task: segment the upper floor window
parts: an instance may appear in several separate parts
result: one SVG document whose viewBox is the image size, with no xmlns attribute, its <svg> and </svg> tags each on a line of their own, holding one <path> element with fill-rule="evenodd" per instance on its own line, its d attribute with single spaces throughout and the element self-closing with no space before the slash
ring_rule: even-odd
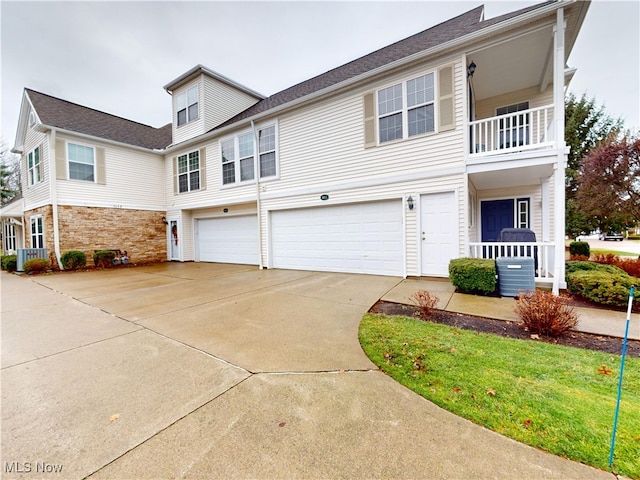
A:
<svg viewBox="0 0 640 480">
<path fill-rule="evenodd" d="M 31 241 L 31 248 L 44 248 L 44 240 L 43 219 L 41 215 L 39 215 L 30 217 Z"/>
<path fill-rule="evenodd" d="M 244 134 L 220 141 L 220 150 L 222 162 L 222 182 L 225 185 L 255 180 L 255 158 L 254 135 L 252 131 Z M 277 155 L 276 126 L 273 125 L 258 129 L 258 155 L 259 177 L 264 178 L 277 176 Z"/>
<path fill-rule="evenodd" d="M 68 143 L 67 154 L 69 173 L 69 178 L 79 180 L 94 182 L 96 177 L 95 170 L 95 149 L 92 147 L 85 146 L 72 143 Z"/>
<path fill-rule="evenodd" d="M 435 131 L 435 114 L 434 110 L 435 98 L 434 73 L 430 73 L 377 91 L 378 121 L 379 142 L 382 143 Z"/>
<path fill-rule="evenodd" d="M 223 185 L 235 183 L 238 181 L 242 182 L 253 180 L 255 176 L 254 171 L 254 149 L 253 134 L 250 132 L 221 142 L 222 174 Z"/>
<path fill-rule="evenodd" d="M 36 148 L 27 154 L 28 174 L 28 186 L 34 185 L 42 181 L 42 170 L 41 155 L 41 151 L 40 147 Z"/>
<path fill-rule="evenodd" d="M 200 156 L 200 152 L 197 150 L 187 154 L 181 155 L 177 157 L 177 170 L 178 192 L 181 193 L 200 190 L 200 177 L 201 173 Z"/>
<path fill-rule="evenodd" d="M 177 95 L 176 101 L 177 117 L 177 125 L 179 126 L 192 121 L 198 119 L 199 115 L 198 109 L 199 89 L 198 84 L 189 88 L 185 91 Z"/>
</svg>

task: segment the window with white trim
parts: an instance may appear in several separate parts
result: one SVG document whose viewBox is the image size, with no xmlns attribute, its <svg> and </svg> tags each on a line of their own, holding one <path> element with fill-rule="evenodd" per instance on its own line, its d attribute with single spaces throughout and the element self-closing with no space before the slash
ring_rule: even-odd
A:
<svg viewBox="0 0 640 480">
<path fill-rule="evenodd" d="M 69 178 L 71 179 L 94 182 L 96 177 L 95 170 L 95 148 L 72 143 L 67 143 L 67 157 L 69 173 Z"/>
<path fill-rule="evenodd" d="M 223 185 L 254 180 L 255 175 L 254 170 L 254 150 L 253 133 L 249 132 L 223 141 L 221 141 L 222 175 Z"/>
<path fill-rule="evenodd" d="M 197 150 L 183 155 L 178 156 L 176 160 L 177 164 L 178 192 L 181 193 L 200 190 L 200 176 L 201 172 L 200 157 L 199 151 Z"/>
<path fill-rule="evenodd" d="M 28 153 L 27 157 L 28 175 L 28 185 L 31 186 L 36 184 L 42 181 L 42 173 L 41 156 L 40 147 L 35 148 L 35 149 Z"/>
<path fill-rule="evenodd" d="M 183 92 L 177 95 L 176 99 L 177 119 L 177 126 L 183 125 L 199 118 L 199 111 L 198 107 L 199 101 L 199 85 L 194 85 Z"/>
<path fill-rule="evenodd" d="M 222 185 L 237 184 L 255 180 L 255 167 L 254 163 L 256 154 L 254 144 L 254 136 L 252 131 L 220 141 L 220 154 L 222 165 Z M 258 136 L 258 165 L 260 178 L 272 177 L 277 175 L 277 130 L 274 124 L 257 130 Z"/>
<path fill-rule="evenodd" d="M 277 172 L 276 163 L 276 132 L 275 125 L 274 125 L 258 130 L 259 148 L 259 164 L 260 176 L 261 178 L 273 176 L 276 176 Z"/>
<path fill-rule="evenodd" d="M 16 230 L 15 225 L 9 223 L 4 223 L 4 243 L 3 247 L 5 252 L 12 251 L 16 251 Z"/>
<path fill-rule="evenodd" d="M 382 89 L 377 92 L 378 135 L 380 143 L 406 138 L 425 133 L 435 131 L 435 96 L 434 73 L 429 73 Z"/>
<path fill-rule="evenodd" d="M 530 200 L 527 198 L 518 198 L 517 201 L 517 211 L 516 228 L 529 228 L 530 222 Z"/>
<path fill-rule="evenodd" d="M 30 217 L 31 241 L 31 248 L 44 248 L 44 240 L 43 219 L 44 218 L 40 215 Z"/>
</svg>

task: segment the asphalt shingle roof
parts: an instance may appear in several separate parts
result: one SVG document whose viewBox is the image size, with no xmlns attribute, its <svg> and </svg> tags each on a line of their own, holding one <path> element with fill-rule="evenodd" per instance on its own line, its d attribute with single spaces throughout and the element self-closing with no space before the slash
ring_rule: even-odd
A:
<svg viewBox="0 0 640 480">
<path fill-rule="evenodd" d="M 484 6 L 480 6 L 442 23 L 385 47 L 263 99 L 210 131 L 238 122 L 335 85 L 425 50 L 428 50 L 437 46 L 553 3 L 558 0 L 551 0 L 546 2 L 525 8 L 487 20 L 482 20 Z M 25 89 L 41 121 L 46 125 L 145 148 L 161 150 L 172 144 L 172 125 L 168 124 L 160 128 L 155 128 L 80 105 L 29 89 Z"/>
<path fill-rule="evenodd" d="M 279 92 L 257 103 L 210 131 L 229 125 L 277 107 L 366 73 L 401 59 L 475 32 L 557 1 L 552 0 L 487 20 L 482 20 L 484 7 L 480 6 L 435 26 L 373 52 L 348 63 Z"/>
<path fill-rule="evenodd" d="M 29 89 L 25 89 L 27 94 L 41 121 L 45 125 L 132 145 L 150 149 L 163 149 L 172 143 L 172 128 L 171 124 L 156 128 L 86 107 Z"/>
</svg>

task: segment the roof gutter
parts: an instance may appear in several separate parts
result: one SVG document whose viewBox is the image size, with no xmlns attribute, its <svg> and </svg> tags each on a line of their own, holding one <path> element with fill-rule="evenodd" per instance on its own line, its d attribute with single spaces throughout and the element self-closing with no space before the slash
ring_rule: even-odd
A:
<svg viewBox="0 0 640 480">
<path fill-rule="evenodd" d="M 101 142 L 112 145 L 121 146 L 128 149 L 132 149 L 146 153 L 154 154 L 159 156 L 164 154 L 165 149 L 152 149 L 120 142 L 102 137 L 69 130 L 40 123 L 37 128 L 42 131 L 50 130 L 52 132 L 57 132 L 74 136 L 90 140 L 95 143 L 96 139 Z"/>
<path fill-rule="evenodd" d="M 169 153 L 192 146 L 206 140 L 220 136 L 229 131 L 234 130 L 241 126 L 248 125 L 259 120 L 294 108 L 302 104 L 313 101 L 336 91 L 361 83 L 368 79 L 410 63 L 418 61 L 426 57 L 434 56 L 453 48 L 457 48 L 467 43 L 473 42 L 502 30 L 534 19 L 548 14 L 569 4 L 576 3 L 577 0 L 568 0 L 547 5 L 502 22 L 444 43 L 430 49 L 421 51 L 368 71 L 339 83 L 320 90 L 244 119 L 234 124 L 211 131 L 178 144 L 167 147 L 163 153 Z"/>
</svg>

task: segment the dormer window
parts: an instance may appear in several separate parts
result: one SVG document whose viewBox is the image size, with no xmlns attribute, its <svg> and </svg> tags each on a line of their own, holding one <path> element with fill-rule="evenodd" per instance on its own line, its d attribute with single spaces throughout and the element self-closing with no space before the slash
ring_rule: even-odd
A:
<svg viewBox="0 0 640 480">
<path fill-rule="evenodd" d="M 199 89 L 198 85 L 189 88 L 177 96 L 176 102 L 177 112 L 177 126 L 180 126 L 194 120 L 198 119 L 199 115 L 198 109 Z"/>
</svg>

